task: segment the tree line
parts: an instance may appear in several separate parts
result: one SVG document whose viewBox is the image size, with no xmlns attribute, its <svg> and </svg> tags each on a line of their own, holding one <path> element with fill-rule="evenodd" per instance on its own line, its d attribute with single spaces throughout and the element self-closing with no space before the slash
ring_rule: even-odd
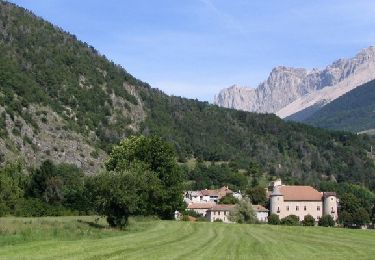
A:
<svg viewBox="0 0 375 260">
<path fill-rule="evenodd" d="M 238 188 L 242 188 L 242 193 L 249 199 L 249 203 L 268 206 L 262 171 L 259 165 L 255 162 L 251 162 L 246 172 L 240 171 L 234 165 L 226 164 L 210 164 L 198 163 L 196 167 L 190 170 L 184 165 L 178 164 L 173 146 L 158 137 L 134 136 L 123 141 L 113 148 L 108 160 L 105 164 L 105 170 L 92 176 L 86 175 L 77 167 L 65 164 L 56 165 L 48 160 L 43 162 L 39 167 L 32 169 L 27 169 L 17 162 L 9 163 L 0 169 L 0 216 L 8 215 L 23 216 L 45 216 L 98 214 L 107 217 L 108 222 L 113 226 L 126 227 L 129 215 L 153 215 L 165 219 L 173 219 L 175 210 L 183 211 L 185 206 L 182 200 L 183 191 L 190 188 L 218 188 L 225 185 L 234 190 Z M 373 192 L 359 185 L 327 181 L 320 183 L 319 190 L 324 191 L 336 191 L 340 200 L 339 223 L 346 226 L 367 224 L 374 220 L 374 208 L 375 196 Z M 227 204 L 239 204 L 238 212 L 246 212 L 242 208 L 249 208 L 247 204 L 243 204 L 232 196 L 226 196 L 218 203 Z M 292 217 L 283 221 L 287 223 L 294 223 Z M 247 217 L 242 215 L 241 221 L 246 222 Z"/>
</svg>

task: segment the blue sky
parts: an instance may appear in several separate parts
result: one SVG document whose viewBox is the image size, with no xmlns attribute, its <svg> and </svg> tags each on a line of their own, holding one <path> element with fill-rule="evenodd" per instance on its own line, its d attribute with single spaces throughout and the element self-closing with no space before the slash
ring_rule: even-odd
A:
<svg viewBox="0 0 375 260">
<path fill-rule="evenodd" d="M 163 0 L 156 1 L 136 0 L 100 0 L 81 1 L 73 0 L 14 0 L 13 2 L 29 10 L 87 42 L 116 63 L 120 64 L 129 72 L 138 78 L 170 94 L 210 101 L 219 90 L 234 84 L 256 87 L 261 81 L 265 80 L 273 67 L 280 65 L 311 68 L 322 68 L 338 58 L 351 57 L 364 48 L 375 44 L 375 0 L 316 0 L 312 1 L 290 0 Z"/>
</svg>

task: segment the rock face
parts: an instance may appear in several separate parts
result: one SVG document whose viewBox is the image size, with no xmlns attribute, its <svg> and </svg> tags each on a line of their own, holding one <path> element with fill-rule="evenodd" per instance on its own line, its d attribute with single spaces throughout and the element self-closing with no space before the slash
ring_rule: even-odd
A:
<svg viewBox="0 0 375 260">
<path fill-rule="evenodd" d="M 358 86 L 375 78 L 375 47 L 370 47 L 363 50 L 353 58 L 349 59 L 341 59 L 333 63 L 322 70 L 314 69 L 309 71 L 305 69 L 297 68 L 277 67 L 272 70 L 267 80 L 260 84 L 256 89 L 243 87 L 235 86 L 222 90 L 214 99 L 214 103 L 220 106 L 242 110 L 263 113 L 275 113 L 282 118 L 288 117 L 292 119 L 297 119 L 304 118 L 326 104 Z M 300 115 L 296 118 L 292 118 L 295 113 Z M 306 111 L 306 113 L 300 113 L 302 111 Z"/>
</svg>

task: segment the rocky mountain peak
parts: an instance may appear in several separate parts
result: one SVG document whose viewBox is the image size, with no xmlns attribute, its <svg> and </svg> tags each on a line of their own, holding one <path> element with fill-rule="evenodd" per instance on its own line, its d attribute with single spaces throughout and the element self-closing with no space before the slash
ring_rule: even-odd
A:
<svg viewBox="0 0 375 260">
<path fill-rule="evenodd" d="M 340 59 L 334 62 L 322 70 L 316 69 L 309 70 L 302 68 L 297 68 L 282 66 L 278 66 L 273 69 L 266 80 L 250 91 L 246 88 L 241 89 L 241 87 L 237 86 L 222 90 L 215 98 L 216 105 L 227 107 L 228 103 L 228 99 L 237 102 L 231 102 L 229 107 L 248 111 L 264 113 L 275 113 L 302 97 L 312 94 L 325 88 L 335 86 L 340 83 L 347 80 L 350 86 L 346 86 L 345 89 L 351 89 L 351 84 L 364 83 L 373 79 L 371 68 L 375 65 L 375 47 L 371 46 L 362 50 L 354 57 L 350 59 Z"/>
</svg>

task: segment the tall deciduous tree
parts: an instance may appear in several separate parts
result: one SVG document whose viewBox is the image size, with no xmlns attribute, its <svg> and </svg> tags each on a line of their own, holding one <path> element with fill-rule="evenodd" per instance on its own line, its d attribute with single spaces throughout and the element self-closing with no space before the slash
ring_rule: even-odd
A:
<svg viewBox="0 0 375 260">
<path fill-rule="evenodd" d="M 252 203 L 255 204 L 259 204 L 265 206 L 267 202 L 266 192 L 265 188 L 264 188 L 260 186 L 256 186 L 256 187 L 251 188 L 246 191 L 247 194 L 251 200 Z"/>
<path fill-rule="evenodd" d="M 158 197 L 153 199 L 152 204 L 158 206 L 154 209 L 154 213 L 164 219 L 169 219 L 173 218 L 175 210 L 182 209 L 183 205 L 182 195 L 183 193 L 183 176 L 177 164 L 175 152 L 171 145 L 164 141 L 160 138 L 155 136 L 150 137 L 140 136 L 132 136 L 113 148 L 109 159 L 106 163 L 106 167 L 108 171 L 119 172 L 128 171 L 132 170 L 133 165 L 140 163 L 160 181 L 161 189 L 160 187 L 161 192 Z"/>
<path fill-rule="evenodd" d="M 98 213 L 102 215 L 107 216 L 107 220 L 110 225 L 116 227 L 123 227 L 127 225 L 129 215 L 154 215 L 158 210 L 158 203 L 163 197 L 164 193 L 160 179 L 143 164 L 141 163 L 137 163 L 124 170 L 118 171 L 105 172 L 92 177 L 89 184 L 93 195 Z"/>
<path fill-rule="evenodd" d="M 18 162 L 13 164 L 8 164 L 2 169 L 0 169 L 0 216 L 9 214 L 13 212 L 19 199 L 23 197 L 24 192 L 23 187 L 25 184 L 25 175 L 23 174 L 21 165 Z"/>
</svg>

